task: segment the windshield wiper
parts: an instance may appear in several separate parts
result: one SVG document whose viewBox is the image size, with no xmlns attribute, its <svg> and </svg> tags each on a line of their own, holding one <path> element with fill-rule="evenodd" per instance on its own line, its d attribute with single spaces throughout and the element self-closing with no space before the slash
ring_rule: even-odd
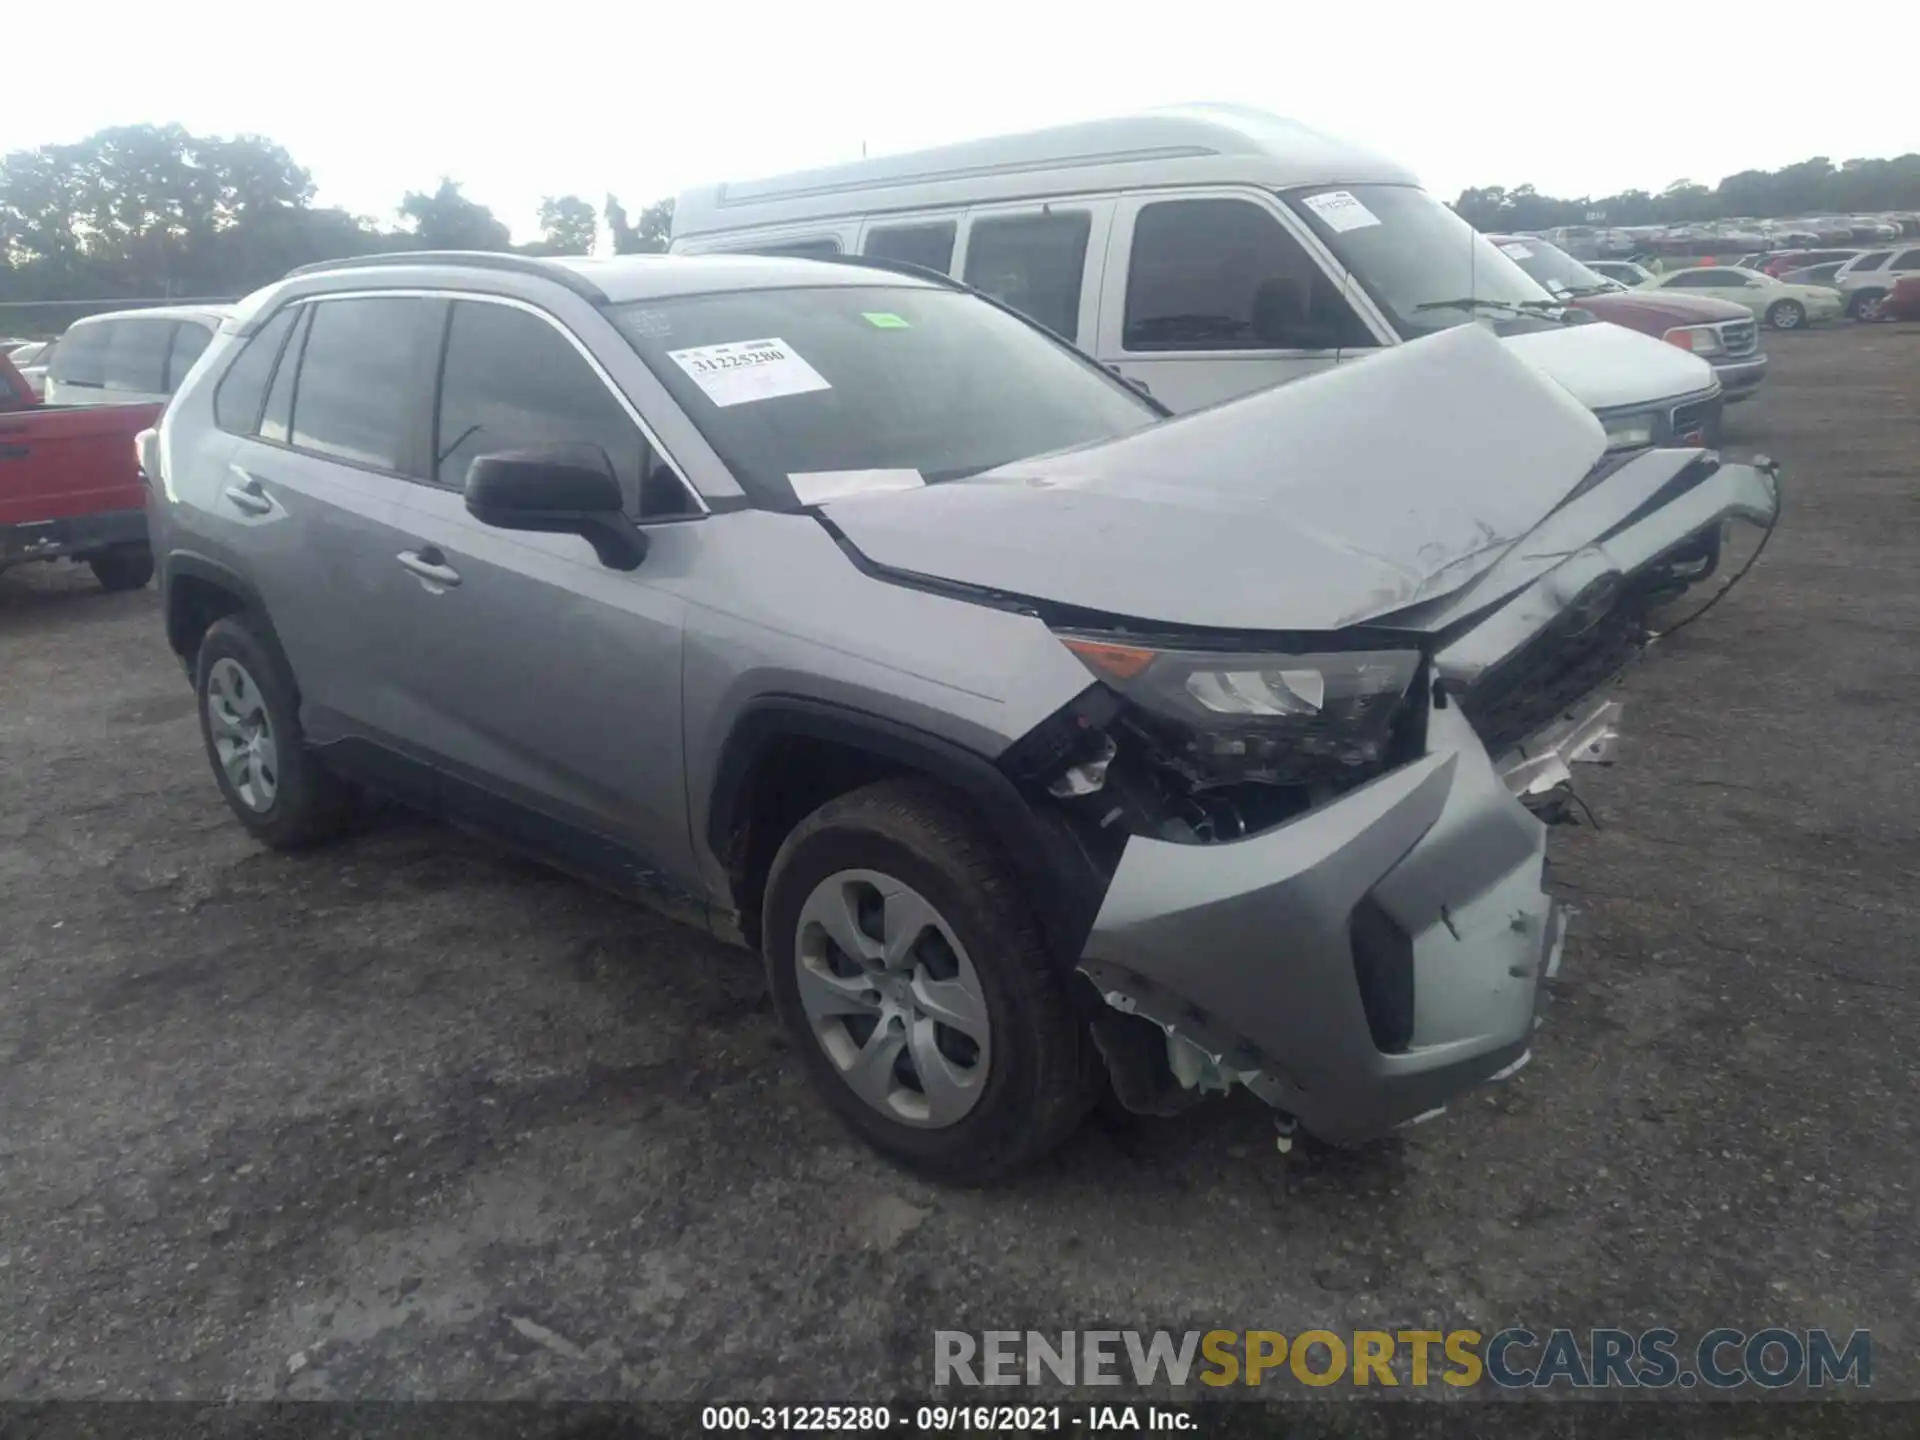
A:
<svg viewBox="0 0 1920 1440">
<path fill-rule="evenodd" d="M 1515 301 L 1476 296 L 1420 303 L 1414 307 L 1416 313 L 1446 308 L 1473 309 L 1492 309 L 1527 315 L 1537 315 L 1543 318 L 1551 318 L 1549 313 L 1567 308 L 1561 301 L 1549 300 Z"/>
</svg>

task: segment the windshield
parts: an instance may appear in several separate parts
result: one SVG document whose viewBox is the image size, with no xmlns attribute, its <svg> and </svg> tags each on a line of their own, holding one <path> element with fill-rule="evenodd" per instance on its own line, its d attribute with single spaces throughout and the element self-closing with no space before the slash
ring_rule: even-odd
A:
<svg viewBox="0 0 1920 1440">
<path fill-rule="evenodd" d="M 1354 185 L 1289 192 L 1283 197 L 1369 293 L 1403 339 L 1411 339 L 1478 319 L 1503 336 L 1554 327 L 1560 310 L 1552 296 L 1455 213 L 1419 187 L 1403 185 Z"/>
<path fill-rule="evenodd" d="M 640 302 L 613 307 L 609 315 L 758 504 L 789 510 L 855 489 L 956 480 L 1023 457 L 1113 438 L 1162 419 L 1161 409 L 1088 359 L 1018 318 L 969 294 L 927 286 L 839 286 L 748 290 Z"/>
<path fill-rule="evenodd" d="M 1594 271 L 1554 245 L 1531 237 L 1504 237 L 1494 240 L 1495 247 L 1554 295 L 1575 298 L 1620 290 L 1624 287 Z"/>
</svg>

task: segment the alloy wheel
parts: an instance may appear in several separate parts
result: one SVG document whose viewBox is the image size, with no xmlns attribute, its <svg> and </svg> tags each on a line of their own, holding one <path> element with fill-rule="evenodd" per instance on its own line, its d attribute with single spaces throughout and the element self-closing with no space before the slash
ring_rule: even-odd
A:
<svg viewBox="0 0 1920 1440">
<path fill-rule="evenodd" d="M 208 675 L 205 706 L 218 762 L 236 796 L 250 809 L 261 814 L 271 809 L 278 791 L 280 772 L 275 736 L 262 693 L 245 667 L 228 656 L 215 661 Z"/>
<path fill-rule="evenodd" d="M 927 899 L 899 879 L 871 870 L 844 870 L 824 878 L 809 895 L 798 916 L 794 959 L 798 997 L 814 1036 L 844 1082 L 871 1107 L 901 1124 L 930 1129 L 949 1127 L 970 1112 L 982 1097 L 991 1061 L 991 1041 L 985 996 L 975 968 L 952 928 Z"/>
</svg>

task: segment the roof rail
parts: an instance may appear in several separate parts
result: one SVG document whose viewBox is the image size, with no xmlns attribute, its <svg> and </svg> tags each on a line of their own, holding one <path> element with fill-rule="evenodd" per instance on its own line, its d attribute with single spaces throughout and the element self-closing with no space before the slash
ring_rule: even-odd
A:
<svg viewBox="0 0 1920 1440">
<path fill-rule="evenodd" d="M 291 269 L 284 278 L 365 268 L 443 265 L 504 271 L 538 276 L 555 282 L 594 304 L 606 304 L 609 298 L 600 287 L 570 267 L 555 263 L 549 258 L 494 251 L 421 250 L 417 251 L 385 252 L 311 263 Z"/>
</svg>

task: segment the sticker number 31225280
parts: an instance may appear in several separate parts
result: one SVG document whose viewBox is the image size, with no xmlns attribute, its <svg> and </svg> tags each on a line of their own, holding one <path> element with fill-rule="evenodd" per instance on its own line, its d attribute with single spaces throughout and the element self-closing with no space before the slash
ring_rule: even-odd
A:
<svg viewBox="0 0 1920 1440">
<path fill-rule="evenodd" d="M 668 355 L 701 389 L 716 407 L 721 407 L 828 389 L 830 383 L 778 337 L 669 351 Z"/>
</svg>

